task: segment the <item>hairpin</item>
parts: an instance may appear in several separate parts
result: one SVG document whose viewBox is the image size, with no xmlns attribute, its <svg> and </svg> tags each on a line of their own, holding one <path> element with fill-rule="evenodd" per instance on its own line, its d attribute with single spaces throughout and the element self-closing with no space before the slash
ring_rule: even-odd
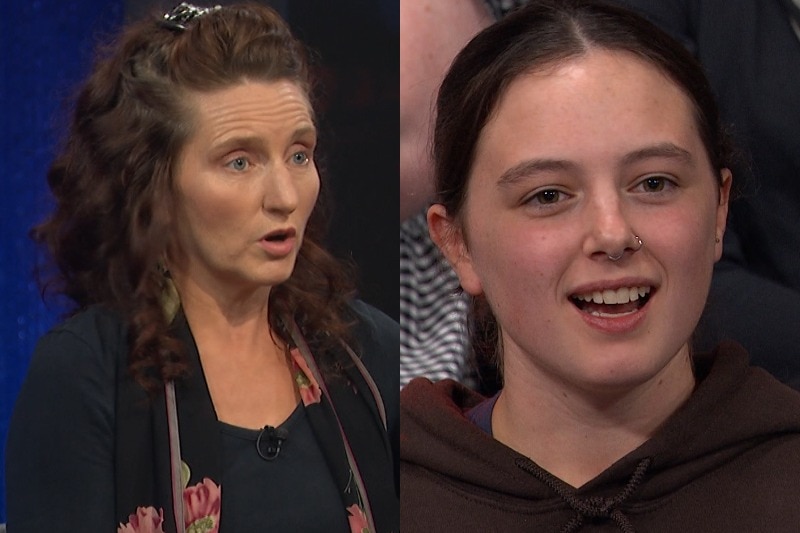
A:
<svg viewBox="0 0 800 533">
<path fill-rule="evenodd" d="M 221 9 L 220 5 L 208 8 L 203 8 L 195 6 L 186 2 L 183 2 L 164 15 L 161 23 L 166 27 L 177 30 L 186 30 L 189 22 L 198 17 Z"/>
</svg>

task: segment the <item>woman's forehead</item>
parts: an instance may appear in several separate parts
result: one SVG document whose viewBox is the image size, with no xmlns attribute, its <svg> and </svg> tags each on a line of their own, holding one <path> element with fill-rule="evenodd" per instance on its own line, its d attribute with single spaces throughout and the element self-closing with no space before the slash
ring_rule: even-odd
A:
<svg viewBox="0 0 800 533">
<path fill-rule="evenodd" d="M 597 149 L 615 150 L 622 153 L 639 149 L 641 145 L 670 143 L 681 146 L 690 145 L 694 147 L 699 138 L 692 102 L 680 87 L 654 66 L 632 54 L 600 50 L 560 62 L 549 67 L 520 75 L 509 83 L 480 134 L 476 148 L 475 164 L 479 164 L 482 157 L 496 159 L 504 154 L 520 148 L 543 157 L 564 157 L 574 153 L 589 153 Z"/>
</svg>

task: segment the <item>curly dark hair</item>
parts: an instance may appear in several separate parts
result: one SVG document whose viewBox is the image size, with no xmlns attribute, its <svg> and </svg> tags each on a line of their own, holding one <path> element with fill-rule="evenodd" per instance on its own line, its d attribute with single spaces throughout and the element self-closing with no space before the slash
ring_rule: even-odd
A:
<svg viewBox="0 0 800 533">
<path fill-rule="evenodd" d="M 165 382 L 186 374 L 184 348 L 171 332 L 160 303 L 166 281 L 158 266 L 170 236 L 169 206 L 174 196 L 173 174 L 181 151 L 192 133 L 192 110 L 185 105 L 187 92 L 208 92 L 229 87 L 246 80 L 270 81 L 291 80 L 311 96 L 308 53 L 276 12 L 265 6 L 239 5 L 212 10 L 189 21 L 184 28 L 171 27 L 157 16 L 129 26 L 118 40 L 101 49 L 92 72 L 79 92 L 65 144 L 46 176 L 57 206 L 47 219 L 31 230 L 32 240 L 45 246 L 55 266 L 52 278 L 43 283 L 45 290 L 63 294 L 76 304 L 75 313 L 97 303 L 119 311 L 128 323 L 129 369 L 136 380 L 151 393 Z M 319 245 L 326 229 L 324 187 L 309 221 L 291 278 L 269 291 L 270 327 L 285 343 L 290 340 L 279 321 L 282 316 L 293 316 L 305 333 L 329 344 L 348 337 L 347 302 L 353 290 L 345 268 Z"/>
</svg>

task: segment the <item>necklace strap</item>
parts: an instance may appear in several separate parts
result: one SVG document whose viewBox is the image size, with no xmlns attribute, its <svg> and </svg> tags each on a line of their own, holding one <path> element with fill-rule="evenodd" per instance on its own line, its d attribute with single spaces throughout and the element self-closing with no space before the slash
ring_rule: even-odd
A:
<svg viewBox="0 0 800 533">
<path fill-rule="evenodd" d="M 383 400 L 379 390 L 376 384 L 361 360 L 348 344 L 343 341 L 341 343 L 365 381 L 372 394 L 373 398 L 378 410 L 385 431 L 388 431 L 387 417 Z"/>
<path fill-rule="evenodd" d="M 177 533 L 185 533 L 183 498 L 183 489 L 184 485 L 182 477 L 182 463 L 176 399 L 174 382 L 171 380 L 165 383 L 165 390 L 169 441 L 170 463 L 171 485 L 174 517 Z"/>
<path fill-rule="evenodd" d="M 293 342 L 304 359 L 313 376 L 327 399 L 335 418 L 344 447 L 350 471 L 358 493 L 358 500 L 362 506 L 370 533 L 376 533 L 375 523 L 373 515 L 363 479 L 357 464 L 349 441 L 345 433 L 339 416 L 321 372 L 299 328 L 294 320 L 290 319 L 289 321 L 284 320 Z"/>
</svg>

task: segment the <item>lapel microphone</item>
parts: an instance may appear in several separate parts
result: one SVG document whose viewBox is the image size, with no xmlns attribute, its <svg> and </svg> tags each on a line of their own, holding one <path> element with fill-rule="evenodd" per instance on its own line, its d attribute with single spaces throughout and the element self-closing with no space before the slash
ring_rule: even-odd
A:
<svg viewBox="0 0 800 533">
<path fill-rule="evenodd" d="M 288 436 L 288 430 L 267 425 L 260 432 L 256 442 L 256 446 L 259 456 L 265 460 L 270 461 L 274 460 L 279 454 L 282 445 Z"/>
</svg>

